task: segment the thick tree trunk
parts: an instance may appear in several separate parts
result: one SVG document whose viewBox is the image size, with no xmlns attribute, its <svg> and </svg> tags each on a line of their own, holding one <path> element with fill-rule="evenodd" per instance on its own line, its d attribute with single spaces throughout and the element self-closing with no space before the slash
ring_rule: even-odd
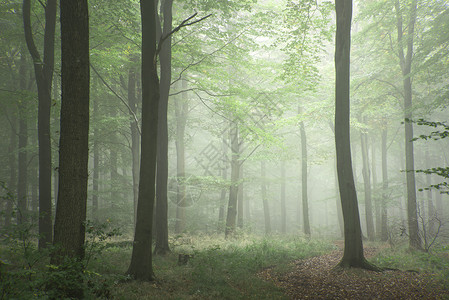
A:
<svg viewBox="0 0 449 300">
<path fill-rule="evenodd" d="M 160 97 L 158 122 L 157 163 L 156 192 L 156 236 L 154 253 L 160 255 L 164 255 L 170 251 L 168 241 L 168 201 L 167 196 L 168 174 L 168 108 L 169 94 L 171 82 L 171 37 L 168 37 L 162 45 L 160 56 L 161 73 L 160 90 Z M 173 0 L 164 0 L 162 6 L 164 22 L 162 36 L 168 35 L 172 30 L 172 8 Z M 159 21 L 157 26 L 161 26 Z"/>
<path fill-rule="evenodd" d="M 61 264 L 64 256 L 80 258 L 84 256 L 85 229 L 88 181 L 88 154 L 89 118 L 89 92 L 90 86 L 88 5 L 86 0 L 79 0 L 75 1 L 61 1 L 60 5 L 61 21 L 61 50 L 62 66 L 61 70 L 62 78 L 61 89 L 62 93 L 60 131 L 59 156 L 59 185 L 54 230 L 54 245 L 60 247 L 52 258 L 52 263 Z"/>
<path fill-rule="evenodd" d="M 388 230 L 387 223 L 388 219 L 387 208 L 387 203 L 389 198 L 388 194 L 388 178 L 387 157 L 387 128 L 382 129 L 382 191 L 381 214 L 381 241 L 388 241 Z"/>
<path fill-rule="evenodd" d="M 186 197 L 185 180 L 185 129 L 187 120 L 188 108 L 187 79 L 182 79 L 182 90 L 184 91 L 182 94 L 182 98 L 175 101 L 176 127 L 176 144 L 177 166 L 177 181 L 178 179 L 177 191 L 175 233 L 179 234 L 183 232 L 185 228 L 185 204 L 184 202 Z"/>
<path fill-rule="evenodd" d="M 159 96 L 159 81 L 157 73 L 156 58 L 156 22 L 155 18 L 156 10 L 156 4 L 154 0 L 140 0 L 142 28 L 142 124 L 141 159 L 140 176 L 136 226 L 131 261 L 127 273 L 135 279 L 149 281 L 154 279 L 152 263 L 152 243 L 153 211 L 155 195 L 155 183 L 157 148 L 157 133 Z"/>
<path fill-rule="evenodd" d="M 285 234 L 287 230 L 286 227 L 287 227 L 286 210 L 286 178 L 285 161 L 281 161 L 281 196 L 280 194 L 281 201 L 281 233 Z"/>
<path fill-rule="evenodd" d="M 343 257 L 339 264 L 342 267 L 356 267 L 369 268 L 370 266 L 364 257 L 358 205 L 353 175 L 350 144 L 350 46 L 350 37 L 352 13 L 352 0 L 336 0 L 336 10 L 337 22 L 336 39 L 335 62 L 336 73 L 335 136 L 337 160 L 337 169 L 344 222 L 345 234 L 345 244 Z"/>
<path fill-rule="evenodd" d="M 301 120 L 300 124 L 301 146 L 301 161 L 302 177 L 301 175 L 302 181 L 302 201 L 303 223 L 303 231 L 306 236 L 310 236 L 311 234 L 309 215 L 308 194 L 308 172 L 307 149 L 307 141 L 304 123 Z"/>
<path fill-rule="evenodd" d="M 234 233 L 236 225 L 237 206 L 238 186 L 240 165 L 239 156 L 240 151 L 239 146 L 239 132 L 237 120 L 231 123 L 230 135 L 231 141 L 231 157 L 232 155 L 231 164 L 231 182 L 226 220 L 225 237 L 230 237 Z"/>
<path fill-rule="evenodd" d="M 407 211 L 409 235 L 409 243 L 411 248 L 418 249 L 422 249 L 422 243 L 419 232 L 417 213 L 416 189 L 414 163 L 413 136 L 413 123 L 408 121 L 412 119 L 412 90 L 411 69 L 413 54 L 413 45 L 414 27 L 416 20 L 417 0 L 413 0 L 410 7 L 410 18 L 408 26 L 407 39 L 404 44 L 403 37 L 402 13 L 399 1 L 394 2 L 397 15 L 398 47 L 398 52 L 403 79 L 404 97 L 405 140 L 406 171 L 407 189 Z M 403 45 L 407 45 L 407 54 L 404 55 Z"/>
<path fill-rule="evenodd" d="M 271 234 L 271 222 L 269 205 L 267 195 L 266 173 L 266 165 L 265 161 L 262 161 L 261 164 L 261 194 L 263 202 L 263 206 L 264 214 L 265 234 L 267 235 Z"/>
<path fill-rule="evenodd" d="M 23 0 L 23 15 L 25 38 L 27 46 L 33 60 L 38 93 L 38 132 L 39 154 L 39 249 L 45 248 L 52 240 L 51 178 L 51 151 L 50 128 L 51 92 L 51 87 L 54 65 L 54 40 L 56 20 L 56 13 L 57 5 L 56 0 L 48 0 L 45 9 L 45 22 L 43 61 L 41 59 L 39 53 L 35 45 L 31 28 L 30 9 L 31 4 L 29 0 Z"/>
<path fill-rule="evenodd" d="M 362 166 L 362 171 L 364 182 L 365 207 L 365 214 L 368 238 L 370 241 L 374 241 L 375 237 L 374 227 L 372 206 L 371 193 L 371 185 L 369 165 L 367 137 L 365 133 L 361 132 L 361 140 Z"/>
</svg>

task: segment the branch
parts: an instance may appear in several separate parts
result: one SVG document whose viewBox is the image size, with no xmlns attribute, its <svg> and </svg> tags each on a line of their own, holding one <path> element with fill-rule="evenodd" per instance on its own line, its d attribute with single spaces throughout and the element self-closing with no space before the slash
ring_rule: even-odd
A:
<svg viewBox="0 0 449 300">
<path fill-rule="evenodd" d="M 161 50 L 163 42 L 167 39 L 172 35 L 184 27 L 190 26 L 192 25 L 200 22 L 211 16 L 213 14 L 210 14 L 204 17 L 194 21 L 187 23 L 196 16 L 197 16 L 198 13 L 194 13 L 193 15 L 184 20 L 176 27 L 174 29 L 164 36 L 161 36 L 160 40 L 158 44 L 158 47 L 156 51 L 156 55 L 158 55 Z"/>
<path fill-rule="evenodd" d="M 120 99 L 123 104 L 127 107 L 129 112 L 133 118 L 137 128 L 140 136 L 141 134 L 141 129 L 140 129 L 138 120 L 136 115 L 132 110 L 126 101 L 111 88 L 108 84 L 98 72 L 90 62 L 90 66 L 103 83 L 116 97 Z"/>
</svg>

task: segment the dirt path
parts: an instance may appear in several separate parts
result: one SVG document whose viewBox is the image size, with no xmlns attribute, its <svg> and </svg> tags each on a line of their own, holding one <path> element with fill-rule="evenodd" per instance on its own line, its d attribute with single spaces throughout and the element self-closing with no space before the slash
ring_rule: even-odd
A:
<svg viewBox="0 0 449 300">
<path fill-rule="evenodd" d="M 432 278 L 431 274 L 403 271 L 390 271 L 378 272 L 356 269 L 345 270 L 341 269 L 333 269 L 342 257 L 342 250 L 336 250 L 328 254 L 308 259 L 293 262 L 294 266 L 291 272 L 283 274 L 277 274 L 272 268 L 261 271 L 260 276 L 266 280 L 272 281 L 278 286 L 284 289 L 287 295 L 294 299 L 408 299 L 449 299 L 449 291 L 444 289 Z M 365 256 L 369 257 L 375 254 L 376 248 L 365 248 Z"/>
</svg>

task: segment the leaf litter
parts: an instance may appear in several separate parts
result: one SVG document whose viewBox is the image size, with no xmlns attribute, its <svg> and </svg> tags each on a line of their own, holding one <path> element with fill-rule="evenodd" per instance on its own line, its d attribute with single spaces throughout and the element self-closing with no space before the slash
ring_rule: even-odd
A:
<svg viewBox="0 0 449 300">
<path fill-rule="evenodd" d="M 335 268 L 344 252 L 340 249 L 324 255 L 292 262 L 291 268 L 287 273 L 277 272 L 274 266 L 260 272 L 259 276 L 264 280 L 273 282 L 277 286 L 282 288 L 291 299 L 415 299 L 449 299 L 449 291 L 443 287 L 431 273 L 427 273 L 414 271 L 386 270 L 382 272 L 378 272 L 354 268 L 349 269 Z M 367 258 L 374 256 L 377 251 L 375 247 L 365 247 L 364 251 Z"/>
</svg>

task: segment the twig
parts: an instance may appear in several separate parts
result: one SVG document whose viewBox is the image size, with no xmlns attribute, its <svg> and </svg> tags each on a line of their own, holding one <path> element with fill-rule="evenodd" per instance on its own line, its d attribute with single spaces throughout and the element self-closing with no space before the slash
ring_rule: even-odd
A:
<svg viewBox="0 0 449 300">
<path fill-rule="evenodd" d="M 141 128 L 140 130 L 138 119 L 136 115 L 128 104 L 121 96 L 117 94 L 113 88 L 109 86 L 109 85 L 98 72 L 90 62 L 90 66 L 103 83 L 116 97 L 120 99 L 123 104 L 127 107 L 129 112 L 132 116 L 136 125 L 136 126 L 140 136 L 141 134 Z"/>
</svg>

